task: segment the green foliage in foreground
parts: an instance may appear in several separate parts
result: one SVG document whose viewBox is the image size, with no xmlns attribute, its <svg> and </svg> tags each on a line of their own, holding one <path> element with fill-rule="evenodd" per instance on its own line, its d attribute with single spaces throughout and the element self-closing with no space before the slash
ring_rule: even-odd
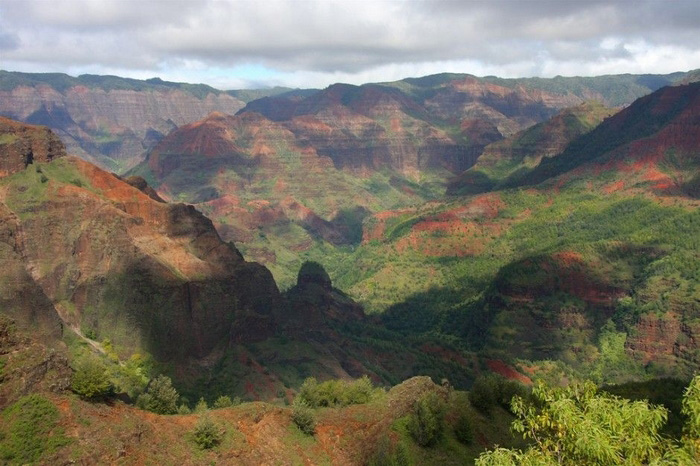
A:
<svg viewBox="0 0 700 466">
<path fill-rule="evenodd" d="M 305 434 L 309 435 L 313 435 L 315 432 L 316 421 L 314 412 L 307 402 L 298 397 L 294 399 L 292 407 L 292 420 L 297 427 Z"/>
<path fill-rule="evenodd" d="M 469 398 L 472 405 L 477 409 L 483 413 L 488 414 L 493 407 L 499 405 L 505 409 L 510 409 L 511 400 L 515 396 L 525 397 L 527 393 L 527 388 L 519 382 L 514 380 L 510 380 L 495 374 L 490 374 L 485 376 L 481 376 L 476 379 L 469 393 Z"/>
<path fill-rule="evenodd" d="M 174 414 L 178 412 L 178 407 L 177 403 L 180 397 L 176 389 L 172 386 L 172 382 L 170 378 L 164 375 L 160 375 L 151 381 L 147 388 L 146 392 L 140 395 L 137 400 L 137 406 L 142 409 L 148 410 L 160 414 Z"/>
<path fill-rule="evenodd" d="M 210 449 L 220 444 L 223 437 L 223 429 L 215 423 L 206 413 L 200 418 L 195 426 L 193 433 L 193 441 L 202 449 Z"/>
<path fill-rule="evenodd" d="M 344 406 L 355 404 L 361 404 L 369 402 L 381 389 L 373 387 L 372 383 L 366 375 L 356 380 L 351 381 L 337 380 L 330 380 L 320 383 L 313 377 L 307 378 L 302 385 L 297 398 L 304 402 L 312 408 L 319 407 Z"/>
<path fill-rule="evenodd" d="M 78 363 L 76 370 L 71 379 L 71 389 L 77 394 L 83 398 L 89 400 L 95 400 L 103 398 L 111 394 L 113 389 L 106 366 L 98 359 L 94 357 L 86 357 Z"/>
<path fill-rule="evenodd" d="M 444 417 L 446 408 L 444 400 L 435 392 L 431 392 L 415 402 L 412 413 L 409 418 L 407 426 L 409 432 L 419 446 L 428 447 L 436 444 L 442 437 L 444 429 Z"/>
<path fill-rule="evenodd" d="M 686 391 L 682 409 L 689 419 L 686 428 L 686 434 L 679 445 L 661 436 L 659 432 L 667 417 L 666 410 L 643 401 L 632 401 L 599 392 L 592 382 L 574 384 L 565 388 L 551 388 L 540 383 L 533 389 L 533 400 L 530 404 L 518 396 L 513 400 L 513 409 L 517 417 L 513 424 L 513 430 L 532 440 L 534 444 L 526 451 L 512 450 L 501 448 L 482 454 L 475 463 L 480 466 L 525 465 L 638 465 L 645 464 L 668 465 L 683 465 L 698 464 L 700 457 L 700 379 L 697 375 Z"/>
<path fill-rule="evenodd" d="M 59 415 L 57 408 L 47 399 L 37 394 L 33 394 L 22 398 L 5 410 L 0 417 L 0 464 L 23 464 L 34 463 L 61 446 L 66 445 L 69 441 L 57 426 Z"/>
</svg>

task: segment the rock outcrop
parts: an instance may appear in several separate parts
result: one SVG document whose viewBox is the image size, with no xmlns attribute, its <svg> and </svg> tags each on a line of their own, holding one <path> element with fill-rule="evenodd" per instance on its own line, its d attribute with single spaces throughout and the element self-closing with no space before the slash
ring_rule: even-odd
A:
<svg viewBox="0 0 700 466">
<path fill-rule="evenodd" d="M 66 155 L 65 147 L 57 136 L 47 127 L 23 124 L 0 116 L 0 178 L 23 170 L 29 165 L 33 163 L 49 162 L 54 159 Z"/>
</svg>

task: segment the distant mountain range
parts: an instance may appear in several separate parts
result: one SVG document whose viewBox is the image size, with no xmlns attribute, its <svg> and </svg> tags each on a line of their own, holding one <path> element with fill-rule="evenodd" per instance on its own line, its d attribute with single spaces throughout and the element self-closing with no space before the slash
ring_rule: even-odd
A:
<svg viewBox="0 0 700 466">
<path fill-rule="evenodd" d="M 77 78 L 57 73 L 37 74 L 0 71 L 0 115 L 29 123 L 49 126 L 64 142 L 69 152 L 113 171 L 122 172 L 142 160 L 146 152 L 165 135 L 180 125 L 200 119 L 213 111 L 235 113 L 250 99 L 266 95 L 290 91 L 290 89 L 276 88 L 267 90 L 223 92 L 205 85 L 166 82 L 156 78 L 143 81 L 112 76 L 82 75 Z"/>
</svg>

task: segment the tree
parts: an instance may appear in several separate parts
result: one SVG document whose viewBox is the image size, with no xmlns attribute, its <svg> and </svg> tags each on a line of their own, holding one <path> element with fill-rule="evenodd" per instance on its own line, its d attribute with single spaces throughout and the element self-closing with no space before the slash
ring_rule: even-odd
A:
<svg viewBox="0 0 700 466">
<path fill-rule="evenodd" d="M 233 402 L 229 396 L 223 395 L 217 398 L 214 403 L 214 408 L 216 409 L 227 408 L 233 406 Z"/>
<path fill-rule="evenodd" d="M 434 445 L 441 438 L 444 428 L 444 423 L 445 403 L 436 392 L 430 392 L 414 403 L 413 412 L 410 416 L 407 427 L 409 432 L 417 443 L 421 446 L 425 447 Z"/>
<path fill-rule="evenodd" d="M 292 420 L 297 427 L 304 433 L 308 435 L 313 435 L 315 432 L 315 427 L 316 423 L 314 411 L 313 410 L 306 401 L 298 397 L 296 397 L 293 402 L 292 407 Z"/>
<path fill-rule="evenodd" d="M 168 376 L 160 375 L 149 383 L 145 393 L 141 394 L 137 400 L 137 406 L 144 409 L 160 414 L 174 414 L 178 412 L 177 403 L 179 399 L 179 395 L 176 390 L 172 385 L 172 381 Z"/>
<path fill-rule="evenodd" d="M 209 449 L 215 447 L 221 442 L 223 435 L 222 429 L 210 418 L 208 414 L 206 414 L 200 418 L 195 426 L 193 433 L 193 438 L 196 444 L 202 449 Z"/>
<path fill-rule="evenodd" d="M 82 398 L 90 400 L 94 400 L 106 397 L 112 393 L 113 387 L 106 366 L 100 360 L 93 356 L 89 356 L 81 360 L 77 365 L 76 369 L 71 378 L 71 389 Z"/>
<path fill-rule="evenodd" d="M 565 388 L 550 388 L 539 382 L 533 390 L 531 403 L 517 396 L 513 402 L 513 411 L 517 418 L 513 423 L 514 430 L 533 440 L 533 445 L 525 451 L 511 450 L 501 448 L 482 454 L 475 463 L 479 466 L 527 465 L 639 465 L 643 464 L 674 465 L 697 464 L 700 459 L 700 375 L 691 382 L 686 392 L 683 403 L 684 414 L 689 418 L 686 428 L 686 434 L 681 444 L 677 445 L 667 439 L 662 439 L 659 432 L 667 417 L 666 410 L 643 401 L 632 401 L 597 392 L 596 386 L 591 382 L 574 384 Z"/>
</svg>

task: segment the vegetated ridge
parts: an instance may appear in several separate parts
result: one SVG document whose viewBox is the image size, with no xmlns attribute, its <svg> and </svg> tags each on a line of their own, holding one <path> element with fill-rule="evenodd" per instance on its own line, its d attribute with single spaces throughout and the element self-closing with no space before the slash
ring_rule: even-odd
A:
<svg viewBox="0 0 700 466">
<path fill-rule="evenodd" d="M 281 94 L 251 101 L 234 117 L 217 113 L 174 131 L 150 151 L 147 161 L 130 172 L 144 177 L 166 198 L 193 203 L 212 219 L 225 240 L 233 240 L 247 256 L 268 266 L 282 288 L 290 287 L 303 260 L 319 260 L 357 246 L 362 239 L 362 223 L 370 214 L 407 207 L 443 197 L 445 183 L 474 164 L 486 146 L 550 118 L 563 109 L 595 98 L 607 105 L 621 105 L 686 75 L 682 73 L 657 77 L 624 75 L 595 78 L 555 78 L 551 80 L 506 80 L 447 74 L 387 83 L 358 86 L 338 84 L 308 95 Z M 551 154 L 581 132 L 590 129 L 608 111 L 589 105 L 560 119 L 560 131 L 567 131 L 549 144 Z M 545 132 L 555 134 L 552 127 Z"/>
</svg>

